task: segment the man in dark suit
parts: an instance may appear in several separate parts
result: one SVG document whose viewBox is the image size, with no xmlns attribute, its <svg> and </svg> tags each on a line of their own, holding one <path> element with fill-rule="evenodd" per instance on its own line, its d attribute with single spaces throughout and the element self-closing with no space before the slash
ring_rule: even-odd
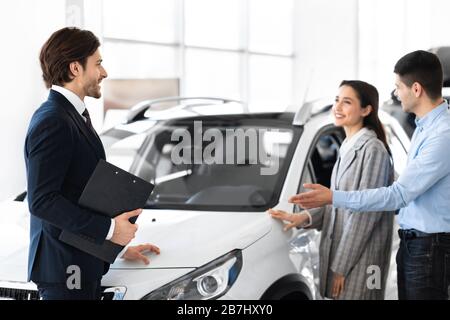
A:
<svg viewBox="0 0 450 320">
<path fill-rule="evenodd" d="M 64 28 L 54 33 L 43 46 L 40 56 L 40 61 L 46 86 L 51 89 L 48 98 L 32 116 L 25 143 L 25 159 L 27 170 L 28 198 L 30 213 L 30 238 L 28 278 L 37 284 L 40 296 L 44 299 L 100 299 L 100 280 L 110 266 L 99 259 L 62 242 L 58 239 L 62 229 L 89 237 L 99 245 L 107 239 L 124 247 L 133 239 L 138 226 L 130 223 L 128 219 L 141 213 L 141 209 L 121 214 L 114 220 L 78 206 L 77 202 L 87 182 L 100 159 L 105 159 L 105 153 L 102 144 L 91 123 L 91 119 L 83 101 L 86 96 L 101 98 L 100 83 L 108 75 L 102 65 L 102 60 L 99 50 L 100 43 L 96 36 L 89 31 L 72 28 Z M 151 244 L 125 248 L 122 258 L 132 260 L 142 260 L 145 264 L 150 262 L 143 252 L 148 251 L 159 253 L 159 249 Z M 68 283 L 74 272 L 78 272 L 80 285 L 73 287 Z"/>
</svg>

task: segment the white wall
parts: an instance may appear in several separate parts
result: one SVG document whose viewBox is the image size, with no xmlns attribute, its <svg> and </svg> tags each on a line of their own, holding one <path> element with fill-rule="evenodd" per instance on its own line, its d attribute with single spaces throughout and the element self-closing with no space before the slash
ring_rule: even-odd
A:
<svg viewBox="0 0 450 320">
<path fill-rule="evenodd" d="M 2 75 L 0 79 L 0 116 L 1 120 L 0 131 L 0 144 L 1 148 L 0 165 L 0 200 L 18 194 L 25 190 L 26 183 L 25 174 L 25 167 L 23 157 L 23 144 L 29 120 L 33 112 L 45 98 L 47 93 L 41 77 L 38 59 L 39 51 L 41 46 L 52 32 L 58 28 L 63 27 L 65 22 L 65 2 L 60 0 L 41 0 L 37 1 L 25 0 L 0 1 L 0 24 L 2 47 L 0 51 L 0 60 L 2 64 Z"/>
<path fill-rule="evenodd" d="M 295 37 L 295 53 L 297 57 L 295 69 L 295 82 L 294 91 L 296 104 L 302 103 L 304 99 L 310 100 L 325 96 L 334 95 L 341 80 L 355 78 L 357 74 L 358 61 L 357 48 L 357 0 L 296 0 Z"/>
</svg>

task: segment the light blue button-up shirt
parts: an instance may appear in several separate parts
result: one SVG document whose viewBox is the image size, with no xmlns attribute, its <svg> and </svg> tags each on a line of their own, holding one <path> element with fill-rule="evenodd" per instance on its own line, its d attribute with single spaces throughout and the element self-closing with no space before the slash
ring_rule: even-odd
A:
<svg viewBox="0 0 450 320">
<path fill-rule="evenodd" d="M 427 233 L 450 232 L 450 115 L 448 103 L 444 102 L 420 119 L 416 120 L 417 127 L 412 138 L 411 145 L 406 168 L 396 181 L 389 187 L 359 191 L 333 191 L 333 206 L 346 208 L 356 211 L 391 211 L 401 208 L 398 219 L 399 224 L 402 229 L 415 229 Z"/>
</svg>

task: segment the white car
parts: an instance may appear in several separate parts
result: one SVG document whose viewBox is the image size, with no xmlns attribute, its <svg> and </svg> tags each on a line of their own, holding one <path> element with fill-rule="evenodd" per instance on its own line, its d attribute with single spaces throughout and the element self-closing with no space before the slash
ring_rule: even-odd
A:
<svg viewBox="0 0 450 320">
<path fill-rule="evenodd" d="M 102 281 L 104 299 L 321 299 L 318 289 L 318 250 L 320 234 L 315 230 L 294 229 L 288 232 L 283 231 L 282 222 L 272 219 L 266 211 L 270 208 L 298 211 L 287 199 L 300 191 L 303 182 L 314 182 L 329 185 L 332 168 L 337 158 L 339 148 L 344 138 L 343 130 L 334 126 L 330 111 L 332 99 L 304 104 L 297 113 L 268 113 L 252 114 L 240 111 L 239 103 L 226 99 L 196 98 L 175 98 L 141 103 L 131 110 L 126 122 L 103 133 L 102 138 L 109 161 L 155 184 L 155 189 L 138 221 L 139 230 L 133 243 L 152 243 L 160 247 L 161 255 L 149 255 L 150 265 L 117 259 Z M 37 299 L 36 285 L 26 282 L 28 242 L 28 209 L 23 195 L 16 201 L 5 201 L 0 208 L 0 297 L 11 299 Z M 380 110 L 380 117 L 385 126 L 398 174 L 406 163 L 406 151 L 409 147 L 409 139 L 396 120 Z M 396 299 L 396 272 L 394 255 L 392 255 L 386 299 Z M 398 240 L 395 229 L 393 252 L 398 248 Z M 243 150 L 230 145 L 235 142 L 245 145 Z M 166 103 L 163 110 L 156 110 L 156 104 Z M 180 162 L 180 157 L 191 161 Z"/>
</svg>

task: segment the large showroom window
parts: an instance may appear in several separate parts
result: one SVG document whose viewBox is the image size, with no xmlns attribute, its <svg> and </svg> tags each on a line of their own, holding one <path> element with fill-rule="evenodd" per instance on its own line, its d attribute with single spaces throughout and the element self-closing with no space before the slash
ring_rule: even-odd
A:
<svg viewBox="0 0 450 320">
<path fill-rule="evenodd" d="M 216 51 L 188 48 L 185 53 L 185 78 L 184 89 L 187 94 L 193 96 L 201 96 L 205 94 L 215 96 L 223 96 L 235 99 L 241 99 L 240 91 L 239 54 L 234 52 Z"/>
<path fill-rule="evenodd" d="M 122 39 L 146 41 L 150 42 L 173 43 L 176 41 L 176 32 L 175 28 L 176 22 L 175 10 L 177 1 L 173 0 L 129 0 L 125 3 L 119 0 L 103 0 L 103 26 L 104 36 Z"/>
<path fill-rule="evenodd" d="M 242 7 L 241 0 L 184 0 L 185 12 L 185 41 L 186 45 L 191 46 L 212 47 L 220 49 L 225 49 L 238 50 L 241 46 L 242 29 L 241 24 Z"/>
<path fill-rule="evenodd" d="M 294 0 L 275 1 L 269 0 L 131 0 L 125 5 L 120 0 L 102 0 L 103 33 L 105 64 L 109 72 L 110 79 L 153 79 L 172 78 L 179 79 L 179 94 L 185 96 L 221 96 L 246 101 L 252 111 L 283 110 L 292 102 L 293 90 L 293 24 Z"/>
</svg>

